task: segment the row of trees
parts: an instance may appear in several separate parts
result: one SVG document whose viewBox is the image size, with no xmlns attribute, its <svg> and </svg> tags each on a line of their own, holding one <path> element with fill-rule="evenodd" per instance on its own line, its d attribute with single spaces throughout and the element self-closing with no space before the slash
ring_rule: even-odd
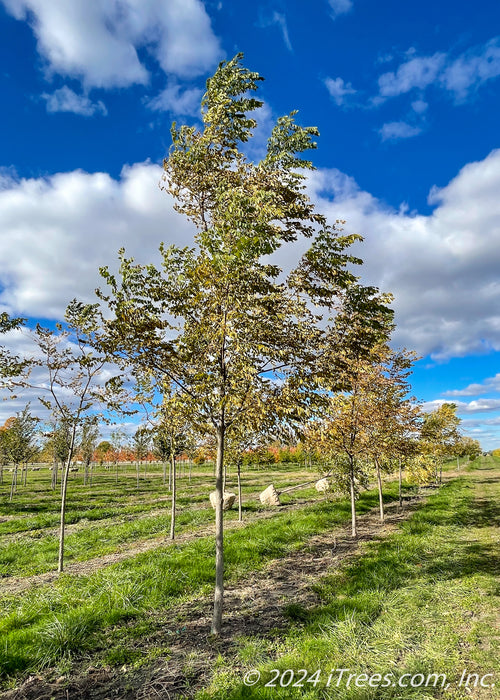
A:
<svg viewBox="0 0 500 700">
<path fill-rule="evenodd" d="M 172 125 L 172 148 L 164 163 L 163 189 L 173 197 L 177 211 L 190 219 L 196 229 L 193 247 L 161 246 L 162 266 L 138 265 L 121 250 L 119 274 L 100 269 L 108 290 L 100 290 L 95 305 L 72 301 L 66 312 L 67 330 L 54 334 L 38 326 L 34 332 L 39 353 L 30 359 L 1 355 L 5 385 L 44 388 L 43 403 L 69 430 L 68 452 L 63 473 L 61 529 L 63 533 L 67 474 L 77 446 L 78 430 L 91 421 L 109 419 L 110 412 L 145 408 L 161 426 L 164 449 L 171 455 L 172 531 L 175 525 L 175 456 L 193 436 L 215 450 L 215 504 L 216 578 L 212 633 L 221 632 L 224 584 L 223 503 L 225 464 L 234 463 L 240 472 L 244 456 L 274 440 L 292 442 L 301 439 L 309 452 L 316 451 L 339 482 L 348 480 L 353 506 L 353 532 L 355 528 L 356 483 L 362 481 L 362 455 L 374 463 L 378 477 L 386 464 L 410 448 L 418 431 L 421 443 L 433 428 L 419 425 L 408 391 L 407 378 L 414 356 L 406 351 L 395 353 L 388 346 L 393 327 L 391 296 L 361 282 L 352 270 L 362 262 L 349 248 L 363 239 L 358 234 L 344 235 L 340 220 L 331 226 L 315 209 L 306 192 L 306 174 L 314 167 L 302 154 L 316 147 L 317 128 L 297 125 L 294 112 L 277 120 L 261 161 L 251 162 L 244 152 L 257 124 L 253 114 L 264 104 L 253 96 L 262 78 L 244 67 L 240 55 L 220 66 L 208 83 L 201 105 L 203 127 Z M 50 381 L 36 382 L 42 358 Z M 308 238 L 311 244 L 292 266 L 289 262 L 297 250 L 303 250 Z M 20 323 L 5 318 L 5 330 Z M 278 260 L 287 261 L 285 273 Z"/>
</svg>

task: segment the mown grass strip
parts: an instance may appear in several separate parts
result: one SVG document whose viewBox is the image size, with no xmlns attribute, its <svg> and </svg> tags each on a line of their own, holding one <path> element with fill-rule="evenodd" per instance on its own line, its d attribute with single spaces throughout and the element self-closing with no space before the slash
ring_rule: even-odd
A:
<svg viewBox="0 0 500 700">
<path fill-rule="evenodd" d="M 355 562 L 321 579 L 315 587 L 321 601 L 315 608 L 307 609 L 295 604 L 287 609 L 292 625 L 289 632 L 278 640 L 244 639 L 236 658 L 222 658 L 209 687 L 199 693 L 196 699 L 255 700 L 283 698 L 360 700 L 414 698 L 498 698 L 500 641 L 493 628 L 500 600 L 500 561 L 497 549 L 500 487 L 496 470 L 496 482 L 488 479 L 487 496 L 477 500 L 468 479 L 460 478 L 444 487 L 400 526 L 400 530 L 381 542 L 372 542 Z M 337 685 L 341 668 L 348 669 L 350 674 L 389 675 L 392 685 L 369 687 L 366 678 L 358 687 L 353 679 L 348 687 L 345 678 Z M 489 688 L 479 688 L 473 676 L 468 688 L 458 685 L 464 670 L 481 678 L 490 672 L 497 675 L 484 680 Z M 242 680 L 245 671 L 257 667 L 262 679 L 253 687 L 245 686 Z M 280 687 L 280 680 L 272 687 L 264 687 L 273 677 L 272 669 L 279 671 L 278 677 L 288 683 L 291 674 L 281 675 L 292 668 L 296 676 L 286 688 Z M 318 683 L 304 681 L 301 688 L 291 686 L 300 676 L 299 669 L 306 669 L 310 677 L 319 668 Z M 491 477 L 491 459 L 483 473 Z M 403 680 L 407 687 L 398 687 L 399 679 L 408 674 Z M 333 676 L 327 688 L 328 678 L 333 669 Z M 414 676 L 415 688 L 409 683 Z"/>
<path fill-rule="evenodd" d="M 62 575 L 55 584 L 0 600 L 3 612 L 0 622 L 0 672 L 5 676 L 39 669 L 106 646 L 106 630 L 131 618 L 140 618 L 154 611 L 163 612 L 184 597 L 202 593 L 212 588 L 214 581 L 214 542 L 211 536 L 182 545 L 176 544 L 159 548 L 98 571 L 88 577 Z M 227 532 L 225 542 L 227 580 L 234 580 L 303 545 L 312 536 L 348 522 L 350 513 L 348 500 L 331 502 L 323 501 L 289 513 L 278 513 L 274 517 L 251 524 L 239 530 Z M 377 495 L 374 490 L 362 494 L 358 503 L 358 513 L 364 513 L 377 505 Z M 397 484 L 390 484 L 385 493 L 387 501 L 396 499 Z"/>
</svg>

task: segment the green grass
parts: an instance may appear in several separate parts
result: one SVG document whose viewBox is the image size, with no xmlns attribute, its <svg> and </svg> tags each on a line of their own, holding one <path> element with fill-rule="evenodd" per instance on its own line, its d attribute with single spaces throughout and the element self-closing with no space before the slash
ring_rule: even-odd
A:
<svg viewBox="0 0 500 700">
<path fill-rule="evenodd" d="M 101 471 L 96 473 L 93 487 L 84 486 L 82 474 L 71 474 L 67 503 L 66 524 L 70 526 L 65 538 L 65 562 L 84 561 L 115 552 L 125 545 L 132 545 L 139 540 L 146 540 L 168 533 L 170 525 L 170 505 L 168 488 L 162 485 L 162 465 L 148 465 L 147 479 L 142 472 L 138 489 L 136 483 L 134 465 L 120 468 L 118 484 L 112 471 Z M 37 575 L 57 568 L 59 511 L 60 503 L 59 494 L 50 489 L 50 471 L 31 472 L 27 487 L 21 487 L 11 503 L 7 501 L 7 478 L 2 486 L 6 497 L 0 506 L 0 577 Z M 210 466 L 194 467 L 191 482 L 185 475 L 178 479 L 177 518 L 176 533 L 190 532 L 213 521 L 213 512 L 208 502 L 208 494 L 213 488 L 213 479 Z M 273 480 L 278 488 L 306 481 L 312 473 L 289 465 L 273 465 L 272 469 L 266 471 L 250 468 L 243 478 L 243 492 L 245 516 L 265 509 L 258 503 L 258 493 Z M 298 498 L 319 498 L 311 487 L 284 496 L 283 504 Z M 228 520 L 236 519 L 236 511 L 227 514 Z M 230 480 L 228 487 L 235 487 Z M 2 522 L 2 515 L 9 517 Z"/>
<path fill-rule="evenodd" d="M 183 544 L 164 546 L 99 570 L 88 576 L 63 575 L 54 584 L 26 591 L 20 596 L 3 597 L 0 601 L 3 613 L 0 619 L 0 671 L 6 676 L 59 664 L 88 650 L 112 650 L 114 638 L 118 648 L 129 633 L 128 621 L 133 619 L 137 625 L 142 620 L 151 625 L 151 618 L 155 616 L 159 619 L 181 600 L 211 591 L 214 583 L 214 543 L 212 535 Z M 225 541 L 226 580 L 233 581 L 304 545 L 310 536 L 347 522 L 350 514 L 348 500 L 333 503 L 322 500 L 292 512 L 279 512 L 271 518 L 255 522 L 237 530 L 227 531 Z M 358 503 L 358 513 L 364 513 L 377 504 L 377 493 L 371 491 L 363 493 Z M 396 498 L 396 485 L 392 484 L 385 495 L 388 500 Z"/>
<path fill-rule="evenodd" d="M 226 658 L 220 669 L 214 672 L 210 685 L 197 695 L 197 699 L 220 698 L 226 700 L 280 698 L 341 698 L 347 700 L 360 700 L 408 698 L 499 698 L 500 676 L 498 665 L 500 650 L 499 637 L 492 627 L 498 620 L 500 562 L 498 540 L 500 484 L 491 459 L 471 478 L 463 477 L 446 485 L 400 527 L 399 531 L 381 542 L 372 542 L 352 564 L 322 578 L 315 586 L 320 602 L 310 610 L 293 603 L 287 610 L 291 623 L 289 632 L 277 640 L 242 639 L 236 658 Z M 348 687 L 342 680 L 337 688 L 338 672 L 334 672 L 330 687 L 326 688 L 329 672 L 343 667 L 353 674 L 392 674 L 390 687 L 369 687 L 366 680 L 357 688 L 353 679 Z M 265 683 L 287 669 L 306 669 L 309 675 L 322 668 L 318 684 L 304 682 L 302 687 L 265 687 Z M 434 673 L 446 675 L 447 691 L 441 687 L 442 677 L 428 687 L 397 687 L 398 679 L 405 674 L 423 674 L 425 678 Z M 458 688 L 463 669 L 481 676 L 496 672 L 496 678 L 486 679 L 488 685 L 496 680 L 496 688 Z M 246 687 L 242 682 L 243 673 L 252 668 L 260 670 L 262 680 L 253 687 Z"/>
</svg>

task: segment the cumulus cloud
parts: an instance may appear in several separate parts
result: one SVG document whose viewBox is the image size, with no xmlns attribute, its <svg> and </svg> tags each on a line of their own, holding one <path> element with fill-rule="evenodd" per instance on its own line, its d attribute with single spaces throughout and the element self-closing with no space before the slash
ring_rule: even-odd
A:
<svg viewBox="0 0 500 700">
<path fill-rule="evenodd" d="M 157 187 L 163 170 L 158 166 L 144 163 L 124 168 L 120 178 L 115 180 L 105 173 L 91 174 L 79 171 L 57 174 L 49 178 L 14 180 L 0 192 L 0 225 L 4 234 L 0 237 L 0 303 L 17 313 L 49 319 L 61 319 L 68 303 L 74 296 L 83 300 L 94 300 L 93 291 L 101 282 L 97 267 L 116 262 L 118 248 L 125 246 L 129 254 L 144 262 L 157 259 L 159 243 L 163 240 L 184 245 L 192 242 L 192 231 L 185 219 L 174 212 L 171 199 Z"/>
<path fill-rule="evenodd" d="M 56 90 L 51 94 L 43 93 L 42 97 L 46 102 L 47 111 L 51 113 L 62 112 L 69 112 L 84 116 L 92 116 L 96 114 L 107 115 L 107 109 L 102 101 L 92 102 L 88 96 L 84 95 L 79 95 L 65 85 L 61 88 Z"/>
<path fill-rule="evenodd" d="M 353 179 L 337 170 L 323 170 L 314 172 L 309 181 L 310 194 L 330 220 L 343 219 L 347 220 L 347 230 L 358 232 L 365 236 L 365 241 L 356 251 L 365 261 L 362 272 L 364 280 L 395 294 L 396 328 L 395 343 L 417 350 L 421 355 L 432 354 L 437 360 L 492 349 L 500 350 L 500 285 L 497 278 L 500 265 L 500 197 L 500 150 L 496 150 L 482 161 L 467 164 L 445 188 L 432 190 L 431 201 L 436 207 L 429 216 L 409 214 L 404 207 L 396 210 L 383 204 L 369 193 L 361 190 Z"/>
<path fill-rule="evenodd" d="M 492 392 L 500 392 L 500 373 L 492 377 L 486 379 L 481 383 L 473 383 L 462 389 L 445 391 L 443 395 L 452 397 L 465 396 L 475 396 Z"/>
<path fill-rule="evenodd" d="M 364 281 L 394 293 L 397 328 L 394 342 L 440 359 L 500 348 L 500 285 L 497 278 L 500 265 L 500 149 L 481 161 L 466 165 L 445 188 L 432 190 L 431 201 L 436 209 L 428 216 L 409 214 L 404 207 L 395 210 L 359 188 L 354 179 L 337 170 L 320 170 L 311 174 L 308 183 L 309 194 L 329 220 L 346 219 L 346 230 L 362 233 L 366 240 L 353 251 L 366 261 L 360 272 Z M 43 179 L 17 180 L 11 177 L 0 192 L 0 226 L 3 234 L 0 240 L 0 303 L 13 313 L 60 319 L 69 300 L 75 296 L 85 300 L 93 299 L 93 290 L 100 282 L 97 267 L 115 262 L 117 249 L 122 246 L 141 262 L 155 261 L 160 240 L 190 245 L 193 231 L 187 221 L 173 211 L 171 199 L 156 186 L 162 173 L 159 166 L 144 163 L 125 168 L 117 181 L 104 173 L 70 172 Z M 287 267 L 298 258 L 302 245 L 295 244 L 282 250 L 278 262 Z"/>
<path fill-rule="evenodd" d="M 17 19 L 29 22 L 37 39 L 38 51 L 46 62 L 48 72 L 79 79 L 88 87 L 110 88 L 149 83 L 149 72 L 138 52 L 139 49 L 147 49 L 165 73 L 185 78 L 203 74 L 220 58 L 221 51 L 218 40 L 212 30 L 210 19 L 201 0 L 170 0 L 164 3 L 153 0 L 46 0 L 0 0 L 8 12 Z"/>
<path fill-rule="evenodd" d="M 345 14 L 351 11 L 353 7 L 353 3 L 352 0 L 328 0 L 331 10 L 332 18 L 335 19 L 340 15 Z"/>
<path fill-rule="evenodd" d="M 461 414 L 476 413 L 480 413 L 496 411 L 500 410 L 500 399 L 481 399 L 468 402 L 456 401 L 451 402 L 457 407 L 457 413 Z M 448 401 L 437 399 L 438 400 L 429 401 L 422 404 L 422 409 L 427 412 L 433 411 L 435 410 L 445 403 L 451 403 Z M 485 422 L 482 420 L 481 424 Z"/>
<path fill-rule="evenodd" d="M 406 93 L 415 88 L 424 89 L 435 81 L 446 61 L 446 55 L 442 53 L 437 53 L 432 56 L 426 57 L 415 57 L 403 64 L 394 72 L 387 72 L 380 76 L 378 82 L 380 95 L 384 97 L 393 97 L 401 94 Z"/>
<path fill-rule="evenodd" d="M 356 94 L 356 90 L 352 88 L 352 83 L 345 83 L 343 79 L 338 76 L 336 79 L 326 78 L 324 82 L 331 97 L 333 98 L 337 105 L 341 106 L 344 104 L 346 96 Z"/>
<path fill-rule="evenodd" d="M 147 106 L 154 111 L 167 111 L 180 116 L 198 116 L 200 113 L 200 104 L 203 92 L 196 88 L 190 88 L 182 90 L 179 85 L 171 84 L 164 89 L 161 93 L 154 98 L 146 102 Z"/>
<path fill-rule="evenodd" d="M 473 48 L 454 58 L 441 51 L 429 56 L 415 56 L 413 51 L 410 52 L 410 58 L 400 65 L 397 70 L 384 73 L 378 78 L 379 96 L 383 98 L 395 97 L 416 90 L 422 91 L 432 86 L 442 90 L 451 95 L 458 102 L 463 101 L 474 91 L 488 81 L 500 77 L 500 39 L 496 37 L 483 45 Z"/>
<path fill-rule="evenodd" d="M 389 122 L 384 124 L 379 130 L 382 141 L 395 141 L 413 137 L 421 133 L 422 129 L 421 127 L 409 124 L 403 121 L 398 121 L 394 122 Z"/>
</svg>

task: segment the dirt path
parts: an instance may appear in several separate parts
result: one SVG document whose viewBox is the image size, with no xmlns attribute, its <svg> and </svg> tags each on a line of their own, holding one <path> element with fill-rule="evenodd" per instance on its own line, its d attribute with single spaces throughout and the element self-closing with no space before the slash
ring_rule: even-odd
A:
<svg viewBox="0 0 500 700">
<path fill-rule="evenodd" d="M 0 695 L 5 700 L 109 700 L 114 697 L 123 700 L 152 700 L 156 698 L 189 698 L 201 687 L 208 682 L 213 665 L 219 654 L 230 654 L 240 636 L 266 636 L 272 630 L 286 629 L 290 623 L 284 611 L 290 603 L 311 607 L 319 601 L 311 585 L 322 576 L 358 555 L 366 542 L 386 538 L 425 498 L 421 497 L 406 502 L 403 513 L 397 513 L 397 503 L 388 504 L 386 511 L 386 522 L 381 525 L 376 508 L 358 518 L 358 539 L 352 540 L 348 526 L 310 538 L 305 546 L 286 557 L 270 562 L 262 571 L 256 572 L 235 584 L 228 584 L 225 593 L 223 635 L 215 642 L 209 635 L 212 606 L 211 597 L 197 598 L 172 610 L 168 622 L 158 622 L 152 614 L 151 631 L 145 640 L 137 640 L 138 650 L 172 640 L 167 658 L 160 659 L 136 671 L 126 668 L 82 668 L 80 672 L 75 671 L 71 678 L 61 678 L 51 684 L 39 676 L 31 677 L 19 688 Z"/>
</svg>

